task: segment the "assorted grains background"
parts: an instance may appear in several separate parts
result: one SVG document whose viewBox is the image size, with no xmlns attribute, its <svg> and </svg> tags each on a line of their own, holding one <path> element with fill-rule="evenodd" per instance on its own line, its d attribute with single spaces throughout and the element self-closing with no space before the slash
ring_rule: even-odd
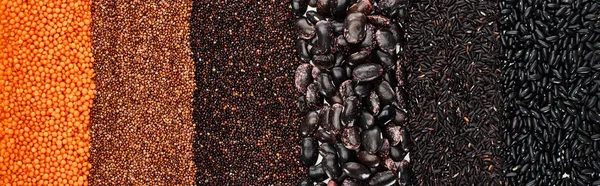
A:
<svg viewBox="0 0 600 186">
<path fill-rule="evenodd" d="M 504 50 L 503 73 L 506 78 L 504 82 L 505 114 L 506 118 L 503 122 L 503 140 L 508 146 L 506 153 L 507 169 L 505 175 L 513 185 L 600 185 L 600 99 L 600 45 L 599 41 L 600 33 L 600 2 L 585 0 L 569 0 L 523 1 L 505 0 L 500 3 L 501 11 L 500 23 L 502 28 L 501 41 Z"/>
<path fill-rule="evenodd" d="M 92 112 L 92 141 L 90 162 L 92 166 L 90 177 L 90 185 L 193 185 L 193 176 L 196 169 L 192 160 L 193 155 L 192 142 L 193 131 L 192 114 L 192 96 L 194 89 L 193 73 L 194 69 L 189 42 L 189 25 L 191 1 L 162 1 L 94 1 L 92 8 L 92 18 L 93 52 L 96 59 L 94 66 L 96 72 L 97 94 Z"/>
<path fill-rule="evenodd" d="M 408 51 L 407 72 L 409 116 L 409 127 L 416 145 L 415 150 L 410 155 L 417 183 L 428 185 L 504 185 L 502 152 L 503 148 L 500 137 L 501 95 L 500 47 L 497 21 L 499 10 L 497 1 L 443 0 L 417 0 L 411 4 L 407 31 Z"/>
<path fill-rule="evenodd" d="M 203 1 L 138 1 L 5 1 L 0 2 L 0 184 L 35 185 L 279 185 L 312 185 L 314 176 L 333 175 L 332 169 L 311 174 L 309 170 L 319 170 L 316 166 L 310 168 L 302 166 L 299 127 L 305 117 L 297 111 L 298 94 L 294 82 L 294 72 L 307 55 L 302 55 L 302 45 L 321 48 L 322 41 L 306 41 L 296 46 L 298 20 L 292 12 L 291 2 L 309 4 L 321 13 L 330 11 L 335 20 L 345 16 L 339 6 L 359 2 L 362 6 L 353 10 L 369 14 L 367 4 L 390 3 L 408 7 L 398 21 L 398 29 L 407 32 L 395 61 L 400 88 L 394 88 L 397 106 L 406 108 L 407 128 L 415 143 L 410 152 L 410 163 L 414 173 L 413 184 L 421 185 L 600 185 L 600 2 L 592 0 L 495 0 L 483 1 L 461 0 L 385 0 Z M 389 154 L 380 151 L 385 169 L 393 169 L 390 159 L 401 161 L 405 144 L 391 146 Z M 321 19 L 312 12 L 301 31 L 311 32 L 309 22 Z M 328 49 L 347 52 L 336 37 L 336 44 Z M 383 171 L 381 184 L 391 180 L 389 171 Z M 319 25 L 316 34 L 327 35 L 327 26 Z M 385 37 L 376 34 L 370 50 Z M 361 112 L 357 126 L 370 118 Z M 364 98 L 364 103 L 380 97 L 376 93 Z M 368 147 L 387 148 L 377 140 Z M 389 11 L 375 8 L 374 13 L 387 15 Z M 295 12 L 299 17 L 305 10 L 295 5 Z M 329 56 L 320 56 L 321 68 Z M 339 169 L 361 168 L 355 164 L 343 167 Z M 311 68 L 309 76 L 322 72 Z M 388 82 L 393 74 L 381 74 Z M 330 110 L 348 107 L 340 103 Z M 374 172 L 385 170 L 381 167 L 368 169 Z M 331 75 L 334 83 L 342 76 Z M 346 179 L 350 170 L 338 176 Z M 331 24 L 333 32 L 341 25 Z M 334 1 L 338 7 L 326 7 Z M 350 175 L 361 179 L 365 174 Z"/>
<path fill-rule="evenodd" d="M 300 150 L 297 146 L 299 139 L 297 135 L 297 127 L 301 120 L 295 109 L 296 90 L 293 86 L 294 70 L 297 64 L 293 51 L 293 19 L 288 1 L 215 1 L 195 0 L 193 6 L 191 21 L 191 43 L 196 68 L 195 77 L 197 89 L 194 93 L 194 120 L 196 125 L 194 137 L 194 160 L 198 168 L 195 181 L 199 185 L 293 185 L 308 171 L 302 168 L 297 156 Z"/>
<path fill-rule="evenodd" d="M 92 80 L 93 75 L 90 30 L 91 15 L 90 10 L 91 2 L 71 0 L 59 3 L 52 1 L 0 1 L 0 185 L 88 185 L 88 175 L 91 166 L 88 162 L 89 155 L 89 119 L 95 86 Z"/>
</svg>

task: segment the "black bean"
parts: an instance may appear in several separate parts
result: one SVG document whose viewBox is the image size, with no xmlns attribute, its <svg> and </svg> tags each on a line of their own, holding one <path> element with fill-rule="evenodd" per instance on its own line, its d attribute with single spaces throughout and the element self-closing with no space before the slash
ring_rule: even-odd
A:
<svg viewBox="0 0 600 186">
<path fill-rule="evenodd" d="M 379 126 L 383 127 L 392 121 L 395 117 L 396 111 L 394 106 L 390 105 L 385 105 L 381 110 L 376 116 L 375 119 L 375 124 Z"/>
<path fill-rule="evenodd" d="M 344 20 L 344 19 L 346 15 L 346 9 L 347 11 L 349 4 L 350 6 L 350 0 L 330 0 L 330 6 L 332 6 L 332 11 L 333 17 L 337 20 Z"/>
<path fill-rule="evenodd" d="M 397 41 L 392 32 L 387 29 L 378 29 L 375 35 L 379 48 L 384 51 L 391 54 L 395 54 L 395 52 Z"/>
<path fill-rule="evenodd" d="M 373 58 L 375 62 L 381 64 L 386 71 L 395 70 L 396 70 L 396 64 L 395 64 L 397 60 L 395 56 L 381 50 L 376 50 L 374 53 Z"/>
<path fill-rule="evenodd" d="M 336 143 L 336 139 L 335 135 L 331 132 L 328 131 L 324 129 L 319 129 L 315 132 L 314 136 L 316 140 L 317 139 L 319 142 L 326 143 Z"/>
<path fill-rule="evenodd" d="M 380 101 L 384 104 L 390 104 L 396 101 L 396 95 L 390 84 L 386 81 L 381 81 L 376 85 L 375 85 L 374 89 L 377 94 Z M 394 114 L 395 116 L 395 111 Z"/>
<path fill-rule="evenodd" d="M 319 154 L 323 155 L 321 156 L 325 156 L 325 155 L 330 153 L 333 154 L 337 154 L 336 150 L 333 144 L 329 143 L 322 143 L 319 148 Z"/>
<path fill-rule="evenodd" d="M 334 84 L 333 81 L 333 79 L 329 74 L 325 73 L 321 73 L 317 78 L 317 83 L 318 81 L 319 88 L 321 95 L 325 96 L 326 97 L 330 97 L 335 95 L 337 89 Z"/>
<path fill-rule="evenodd" d="M 376 79 L 382 75 L 384 71 L 381 65 L 372 63 L 366 63 L 368 64 L 363 64 L 359 65 L 354 69 L 352 73 L 353 75 L 353 80 L 359 82 L 367 82 Z"/>
<path fill-rule="evenodd" d="M 361 140 L 363 148 L 369 153 L 372 154 L 376 153 L 382 146 L 383 144 L 383 138 L 382 133 L 380 128 L 376 126 L 374 126 L 369 129 L 363 130 L 361 133 Z"/>
<path fill-rule="evenodd" d="M 355 95 L 361 98 L 363 98 L 369 96 L 372 91 L 372 84 L 365 82 L 363 83 L 357 83 L 355 87 L 354 86 L 354 91 Z"/>
<path fill-rule="evenodd" d="M 337 154 L 339 161 L 340 164 L 343 164 L 350 161 L 355 161 L 355 159 L 356 155 L 354 150 L 351 150 L 347 149 L 343 143 L 336 143 L 335 146 Z"/>
<path fill-rule="evenodd" d="M 314 26 L 310 24 L 310 23 L 306 18 L 302 17 L 301 17 L 297 19 L 295 23 L 296 30 L 301 39 L 310 39 L 314 37 L 315 35 L 315 30 Z"/>
<path fill-rule="evenodd" d="M 378 6 L 381 10 L 384 15 L 388 17 L 393 18 L 397 16 L 398 14 L 398 9 L 401 5 L 401 1 L 399 0 L 381 0 L 378 2 Z"/>
<path fill-rule="evenodd" d="M 401 129 L 402 136 L 401 138 L 401 142 L 400 144 L 402 149 L 407 152 L 410 152 L 413 147 L 414 147 L 414 143 L 409 131 L 408 130 L 403 128 L 404 129 Z"/>
<path fill-rule="evenodd" d="M 302 137 L 305 137 L 310 136 L 317 130 L 319 121 L 319 117 L 318 113 L 314 111 L 309 111 L 304 118 L 303 122 L 300 124 L 299 128 L 299 132 Z"/>
<path fill-rule="evenodd" d="M 348 79 L 345 73 L 345 69 L 341 67 L 335 67 L 331 69 L 331 75 L 333 82 L 336 87 L 339 87 L 341 83 L 347 80 Z"/>
<path fill-rule="evenodd" d="M 348 126 L 353 126 L 355 120 L 358 116 L 360 112 L 360 108 L 361 104 L 359 99 L 355 96 L 350 96 L 345 100 L 344 107 L 344 112 L 342 121 Z"/>
<path fill-rule="evenodd" d="M 384 138 L 385 137 L 388 139 L 391 146 L 395 146 L 399 144 L 402 140 L 402 132 L 401 130 L 402 128 L 403 127 L 390 124 L 385 126 L 384 134 Z"/>
<path fill-rule="evenodd" d="M 365 37 L 366 33 L 366 29 L 367 19 L 364 13 L 350 13 L 346 18 L 344 22 L 344 37 L 347 42 L 352 44 L 356 44 L 363 40 Z"/>
<path fill-rule="evenodd" d="M 318 68 L 324 70 L 332 68 L 335 64 L 334 55 L 332 54 L 326 54 L 322 55 L 313 55 L 312 58 L 313 65 Z"/>
<path fill-rule="evenodd" d="M 359 51 L 355 53 L 354 53 L 347 57 L 346 61 L 349 65 L 354 66 L 359 65 L 365 63 L 369 56 L 370 52 L 368 51 Z"/>
<path fill-rule="evenodd" d="M 305 96 L 304 95 L 300 95 L 302 96 L 299 96 L 296 103 L 296 107 L 299 113 L 301 114 L 305 114 L 308 110 L 308 104 Z"/>
<path fill-rule="evenodd" d="M 302 16 L 305 12 L 307 9 L 307 4 L 306 0 L 291 0 L 291 2 L 292 12 L 297 16 Z"/>
<path fill-rule="evenodd" d="M 363 129 L 363 130 L 368 129 L 374 126 L 375 125 L 375 121 L 374 116 L 370 113 L 366 111 L 362 111 L 358 120 L 357 125 Z"/>
<path fill-rule="evenodd" d="M 370 168 L 374 168 L 379 166 L 381 162 L 381 160 L 377 155 L 371 154 L 365 151 L 359 151 L 357 154 L 357 158 L 358 162 Z"/>
<path fill-rule="evenodd" d="M 295 48 L 298 60 L 308 63 L 310 60 L 310 54 L 308 48 L 309 43 L 305 40 L 301 39 L 297 39 L 296 42 Z"/>
<path fill-rule="evenodd" d="M 318 148 L 317 150 L 318 143 L 314 138 L 306 137 L 308 138 L 303 138 L 301 142 L 301 153 L 300 160 L 306 165 L 313 165 L 316 163 L 318 156 Z"/>
<path fill-rule="evenodd" d="M 319 164 L 311 166 L 309 168 L 308 172 L 309 178 L 311 181 L 318 182 L 324 181 L 326 179 L 326 175 L 323 168 L 322 163 L 319 163 Z"/>
<path fill-rule="evenodd" d="M 402 160 L 399 165 L 398 168 L 398 180 L 399 184 L 403 186 L 407 186 L 412 185 L 412 183 L 413 173 L 411 164 L 407 161 L 406 160 Z"/>
<path fill-rule="evenodd" d="M 369 185 L 374 186 L 390 186 L 395 184 L 397 180 L 393 172 L 391 171 L 383 171 L 385 172 L 380 172 L 373 175 L 371 179 L 369 181 Z"/>
<path fill-rule="evenodd" d="M 325 171 L 325 172 L 331 179 L 335 179 L 342 175 L 342 170 L 338 160 L 337 156 L 334 151 L 334 153 L 328 153 L 324 155 L 323 156 L 323 167 Z"/>
<path fill-rule="evenodd" d="M 344 164 L 343 168 L 343 172 L 349 176 L 349 177 L 361 180 L 367 180 L 371 175 L 371 173 L 369 169 L 363 165 L 359 163 L 355 162 L 348 162 Z"/>
<path fill-rule="evenodd" d="M 323 20 L 316 23 L 314 29 L 315 27 L 315 32 L 318 39 L 317 40 L 317 45 L 312 48 L 310 52 L 314 55 L 320 55 L 327 54 L 330 52 L 333 45 L 334 38 L 333 31 L 333 26 L 329 21 Z"/>
<path fill-rule="evenodd" d="M 389 148 L 391 149 L 390 150 L 389 155 L 394 161 L 398 161 L 398 162 L 403 160 L 406 154 L 403 150 L 397 147 L 393 146 Z"/>
</svg>

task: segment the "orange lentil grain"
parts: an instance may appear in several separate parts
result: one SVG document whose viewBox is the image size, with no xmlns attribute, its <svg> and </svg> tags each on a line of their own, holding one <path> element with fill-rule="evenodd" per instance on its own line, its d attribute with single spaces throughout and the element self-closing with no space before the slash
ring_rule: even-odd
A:
<svg viewBox="0 0 600 186">
<path fill-rule="evenodd" d="M 89 112 L 95 93 L 93 81 L 94 72 L 92 68 L 91 43 L 89 27 L 91 23 L 91 0 L 67 0 L 59 1 L 43 0 L 39 1 L 7 0 L 0 0 L 0 185 L 87 185 L 90 166 L 88 162 L 89 154 Z"/>
</svg>

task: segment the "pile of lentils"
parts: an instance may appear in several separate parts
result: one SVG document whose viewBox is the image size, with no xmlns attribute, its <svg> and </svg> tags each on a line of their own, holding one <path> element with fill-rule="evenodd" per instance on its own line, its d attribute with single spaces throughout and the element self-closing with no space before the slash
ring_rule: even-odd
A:
<svg viewBox="0 0 600 186">
<path fill-rule="evenodd" d="M 398 57 L 402 49 L 401 44 L 404 38 L 400 21 L 406 17 L 406 2 L 397 0 L 381 0 L 377 1 L 363 0 L 356 1 L 346 0 L 292 0 L 292 10 L 296 17 L 295 26 L 298 36 L 295 48 L 300 65 L 296 68 L 294 84 L 300 94 L 297 101 L 298 112 L 305 116 L 299 127 L 301 153 L 300 159 L 304 165 L 309 166 L 307 179 L 300 181 L 298 185 L 341 185 L 411 185 L 412 170 L 406 155 L 413 145 L 406 126 L 408 120 L 405 107 L 402 69 L 403 61 Z"/>
<path fill-rule="evenodd" d="M 505 175 L 511 184 L 526 185 L 600 185 L 600 101 L 600 45 L 599 40 L 600 34 L 600 2 L 592 0 L 530 0 L 526 1 L 504 0 L 500 3 L 501 9 L 500 23 L 502 28 L 501 41 L 505 57 L 503 71 L 506 78 L 504 85 L 504 94 L 506 105 L 503 139 L 508 146 L 506 156 L 508 166 Z"/>
</svg>

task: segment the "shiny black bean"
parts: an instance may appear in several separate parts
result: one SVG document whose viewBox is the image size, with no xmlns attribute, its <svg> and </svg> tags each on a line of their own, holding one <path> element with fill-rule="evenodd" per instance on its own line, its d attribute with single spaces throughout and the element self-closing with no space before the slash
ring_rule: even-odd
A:
<svg viewBox="0 0 600 186">
<path fill-rule="evenodd" d="M 343 105 L 336 103 L 337 104 L 333 104 L 331 108 L 332 109 L 330 115 L 331 129 L 329 130 L 333 130 L 334 133 L 339 133 L 341 130 L 343 125 L 342 122 L 342 116 L 344 108 Z"/>
<path fill-rule="evenodd" d="M 292 12 L 297 16 L 302 16 L 305 12 L 307 9 L 307 1 L 305 0 L 291 0 L 291 2 Z"/>
<path fill-rule="evenodd" d="M 320 153 L 323 157 L 324 156 L 330 153 L 335 154 L 337 154 L 336 150 L 333 144 L 329 143 L 322 143 L 319 148 L 319 155 Z"/>
<path fill-rule="evenodd" d="M 382 147 L 383 143 L 383 138 L 382 133 L 380 128 L 376 126 L 374 126 L 369 129 L 363 130 L 361 133 L 361 139 L 362 145 L 365 150 L 366 151 L 371 154 L 374 154 Z"/>
<path fill-rule="evenodd" d="M 381 162 L 381 160 L 377 155 L 371 154 L 365 151 L 359 151 L 357 154 L 357 158 L 358 162 L 370 168 L 374 168 L 379 166 Z"/>
<path fill-rule="evenodd" d="M 308 110 L 308 104 L 305 96 L 304 95 L 300 95 L 302 96 L 299 96 L 296 102 L 296 107 L 299 113 L 301 114 L 305 114 Z"/>
<path fill-rule="evenodd" d="M 314 136 L 316 140 L 317 139 L 319 142 L 326 143 L 334 143 L 336 142 L 336 138 L 334 134 L 324 129 L 319 129 L 315 132 Z"/>
<path fill-rule="evenodd" d="M 324 155 L 323 156 L 323 167 L 325 171 L 325 172 L 331 179 L 335 179 L 342 175 L 342 173 L 343 173 L 336 154 L 335 153 L 328 153 Z"/>
<path fill-rule="evenodd" d="M 369 169 L 365 166 L 359 163 L 355 162 L 348 162 L 344 164 L 343 168 L 343 172 L 349 176 L 349 177 L 361 180 L 367 180 L 371 175 L 371 173 Z"/>
<path fill-rule="evenodd" d="M 335 64 L 334 55 L 332 54 L 326 54 L 322 55 L 313 55 L 312 58 L 313 65 L 318 68 L 324 70 L 332 68 Z"/>
<path fill-rule="evenodd" d="M 375 124 L 375 120 L 373 115 L 367 111 L 362 111 L 358 120 L 357 121 L 357 125 L 363 129 L 364 130 L 368 129 L 374 126 Z"/>
<path fill-rule="evenodd" d="M 320 92 L 322 96 L 329 97 L 334 96 L 336 92 L 336 88 L 333 82 L 333 79 L 329 74 L 325 73 L 321 73 L 317 78 L 317 80 L 319 87 Z"/>
<path fill-rule="evenodd" d="M 318 163 L 320 164 L 314 165 L 309 167 L 308 173 L 309 177 L 310 180 L 316 182 L 324 181 L 327 177 L 325 173 L 323 168 L 322 163 Z"/>
<path fill-rule="evenodd" d="M 386 52 L 391 54 L 395 54 L 397 52 L 395 52 L 397 41 L 392 32 L 387 29 L 381 29 L 376 31 L 375 37 L 377 41 L 377 43 L 380 49 Z"/>
<path fill-rule="evenodd" d="M 394 124 L 398 125 L 399 126 L 406 126 L 406 124 L 408 120 L 405 112 L 402 110 L 398 108 L 395 108 L 396 112 L 394 120 Z"/>
<path fill-rule="evenodd" d="M 317 146 L 318 148 L 318 142 L 314 138 L 306 137 L 308 138 L 303 138 L 301 142 L 301 154 L 300 159 L 305 165 L 309 165 L 310 166 L 315 164 L 317 160 L 318 156 L 318 151 Z"/>
<path fill-rule="evenodd" d="M 394 146 L 393 146 L 391 147 L 390 148 L 389 157 L 393 159 L 393 160 L 398 162 L 403 160 L 406 154 L 406 152 L 399 148 Z"/>
<path fill-rule="evenodd" d="M 334 28 L 334 32 L 337 34 L 343 34 L 344 24 L 344 22 L 332 21 L 332 24 Z"/>
<path fill-rule="evenodd" d="M 357 83 L 355 87 L 354 86 L 354 91 L 355 95 L 361 98 L 363 98 L 369 96 L 373 88 L 371 83 L 366 82 L 364 83 Z"/>
<path fill-rule="evenodd" d="M 360 49 L 364 51 L 371 51 L 375 48 L 377 44 L 376 45 L 375 31 L 376 31 L 374 26 L 370 24 L 367 24 L 366 26 L 365 35 L 364 39 L 360 42 Z"/>
<path fill-rule="evenodd" d="M 313 24 L 315 24 L 320 21 L 326 20 L 326 18 L 320 14 L 315 11 L 314 11 L 310 10 L 312 11 L 307 11 L 306 14 L 306 18 Z"/>
<path fill-rule="evenodd" d="M 328 21 L 320 21 L 315 24 L 315 31 L 318 39 L 317 40 L 317 45 L 312 48 L 310 52 L 314 55 L 320 55 L 327 54 L 330 52 L 333 45 L 334 38 L 333 35 L 333 28 L 332 24 Z"/>
<path fill-rule="evenodd" d="M 342 121 L 348 126 L 353 126 L 354 122 L 354 121 L 358 116 L 360 112 L 360 106 L 361 104 L 360 99 L 355 96 L 350 96 L 345 100 L 344 107 L 344 112 Z"/>
<path fill-rule="evenodd" d="M 334 18 L 334 19 L 339 20 L 344 20 L 344 19 L 346 15 L 346 9 L 347 11 L 349 4 L 350 6 L 350 0 L 330 0 L 330 5 L 332 9 L 332 14 Z"/>
<path fill-rule="evenodd" d="M 310 23 L 306 18 L 302 17 L 301 17 L 297 19 L 295 23 L 296 30 L 301 39 L 310 39 L 314 37 L 315 35 L 315 30 L 314 26 L 310 24 Z"/>
<path fill-rule="evenodd" d="M 313 81 L 313 79 L 311 75 L 312 67 L 313 69 L 312 65 L 306 63 L 298 66 L 295 72 L 295 74 L 294 83 L 297 90 L 303 94 L 307 92 L 307 88 Z"/>
<path fill-rule="evenodd" d="M 335 92 L 333 96 L 327 97 L 325 97 L 325 100 L 328 102 L 326 103 L 333 104 L 343 104 L 343 101 L 340 95 L 339 96 L 339 92 L 335 91 L 333 92 Z"/>
<path fill-rule="evenodd" d="M 397 60 L 395 55 L 391 55 L 388 53 L 381 50 L 376 50 L 374 53 L 373 58 L 375 62 L 381 64 L 386 71 L 392 71 L 396 70 L 396 60 Z"/>
<path fill-rule="evenodd" d="M 357 126 L 352 126 L 354 127 L 348 127 L 343 130 L 342 135 L 342 141 L 345 147 L 349 149 L 350 150 L 356 150 L 360 148 L 361 143 L 360 139 L 360 135 L 359 130 Z"/>
<path fill-rule="evenodd" d="M 313 7 L 317 7 L 317 0 L 305 0 L 308 2 L 308 6 Z"/>
<path fill-rule="evenodd" d="M 333 46 L 334 51 L 343 54 L 347 54 L 351 49 L 349 42 L 348 44 L 347 42 L 343 36 L 344 35 L 340 35 L 335 38 L 335 42 Z"/>
<path fill-rule="evenodd" d="M 305 137 L 310 136 L 317 130 L 319 121 L 319 115 L 318 113 L 314 111 L 309 111 L 304 118 L 303 122 L 300 124 L 299 128 L 299 132 L 302 137 Z"/>
<path fill-rule="evenodd" d="M 362 64 L 357 66 L 353 71 L 353 80 L 356 81 L 360 82 L 362 81 L 367 82 L 376 79 L 382 75 L 384 71 L 381 65 L 373 63 L 369 63 L 365 64 Z"/>
<path fill-rule="evenodd" d="M 338 143 L 333 146 L 335 146 L 339 161 L 340 165 L 341 164 L 351 161 L 355 161 L 355 157 L 356 155 L 354 150 L 350 150 L 345 147 L 343 143 Z"/>
<path fill-rule="evenodd" d="M 367 19 L 364 13 L 350 13 L 346 18 L 344 22 L 344 37 L 348 43 L 355 44 L 359 43 L 361 41 L 365 38 L 366 32 Z"/>
<path fill-rule="evenodd" d="M 412 181 L 413 173 L 411 164 L 407 161 L 406 160 L 402 160 L 399 165 L 398 168 L 399 171 L 398 172 L 399 184 L 403 186 L 407 186 L 412 185 Z"/>
<path fill-rule="evenodd" d="M 399 10 L 398 12 L 399 7 L 401 7 L 401 0 L 380 0 L 378 4 L 378 6 L 380 9 L 383 15 L 384 15 L 390 18 L 395 18 L 398 14 Z"/>
<path fill-rule="evenodd" d="M 391 171 L 383 171 L 385 172 L 380 172 L 373 175 L 373 176 L 369 181 L 369 185 L 372 186 L 391 186 L 395 184 L 396 183 L 396 179 L 394 173 Z"/>
<path fill-rule="evenodd" d="M 378 96 L 382 104 L 391 104 L 396 101 L 396 95 L 390 84 L 386 81 L 380 81 L 374 88 L 374 89 Z M 394 114 L 395 116 L 395 111 Z"/>
<path fill-rule="evenodd" d="M 370 0 L 358 0 L 357 2 L 348 8 L 347 13 L 347 14 L 358 13 L 363 13 L 364 15 L 368 15 L 372 12 L 373 8 L 373 6 Z"/>
<path fill-rule="evenodd" d="M 410 152 L 413 147 L 414 147 L 414 143 L 411 136 L 409 131 L 406 129 L 404 128 L 401 130 L 402 136 L 401 140 L 402 139 L 400 144 L 402 149 L 407 152 Z"/>
<path fill-rule="evenodd" d="M 331 69 L 331 74 L 333 82 L 336 87 L 339 87 L 341 83 L 347 80 L 347 75 L 346 77 L 345 69 L 341 67 L 335 67 Z"/>
<path fill-rule="evenodd" d="M 303 62 L 308 63 L 310 60 L 310 54 L 308 49 L 308 45 L 309 45 L 308 41 L 302 39 L 298 39 L 297 41 L 296 39 L 296 43 L 295 47 L 297 59 Z"/>
<path fill-rule="evenodd" d="M 394 106 L 390 105 L 385 105 L 381 110 L 376 116 L 375 119 L 375 124 L 379 126 L 383 127 L 392 121 L 395 117 L 396 111 Z"/>
<path fill-rule="evenodd" d="M 349 65 L 354 66 L 362 64 L 366 62 L 366 61 L 369 57 L 370 52 L 368 51 L 359 51 L 355 53 L 354 53 L 347 57 L 346 61 Z"/>
</svg>

